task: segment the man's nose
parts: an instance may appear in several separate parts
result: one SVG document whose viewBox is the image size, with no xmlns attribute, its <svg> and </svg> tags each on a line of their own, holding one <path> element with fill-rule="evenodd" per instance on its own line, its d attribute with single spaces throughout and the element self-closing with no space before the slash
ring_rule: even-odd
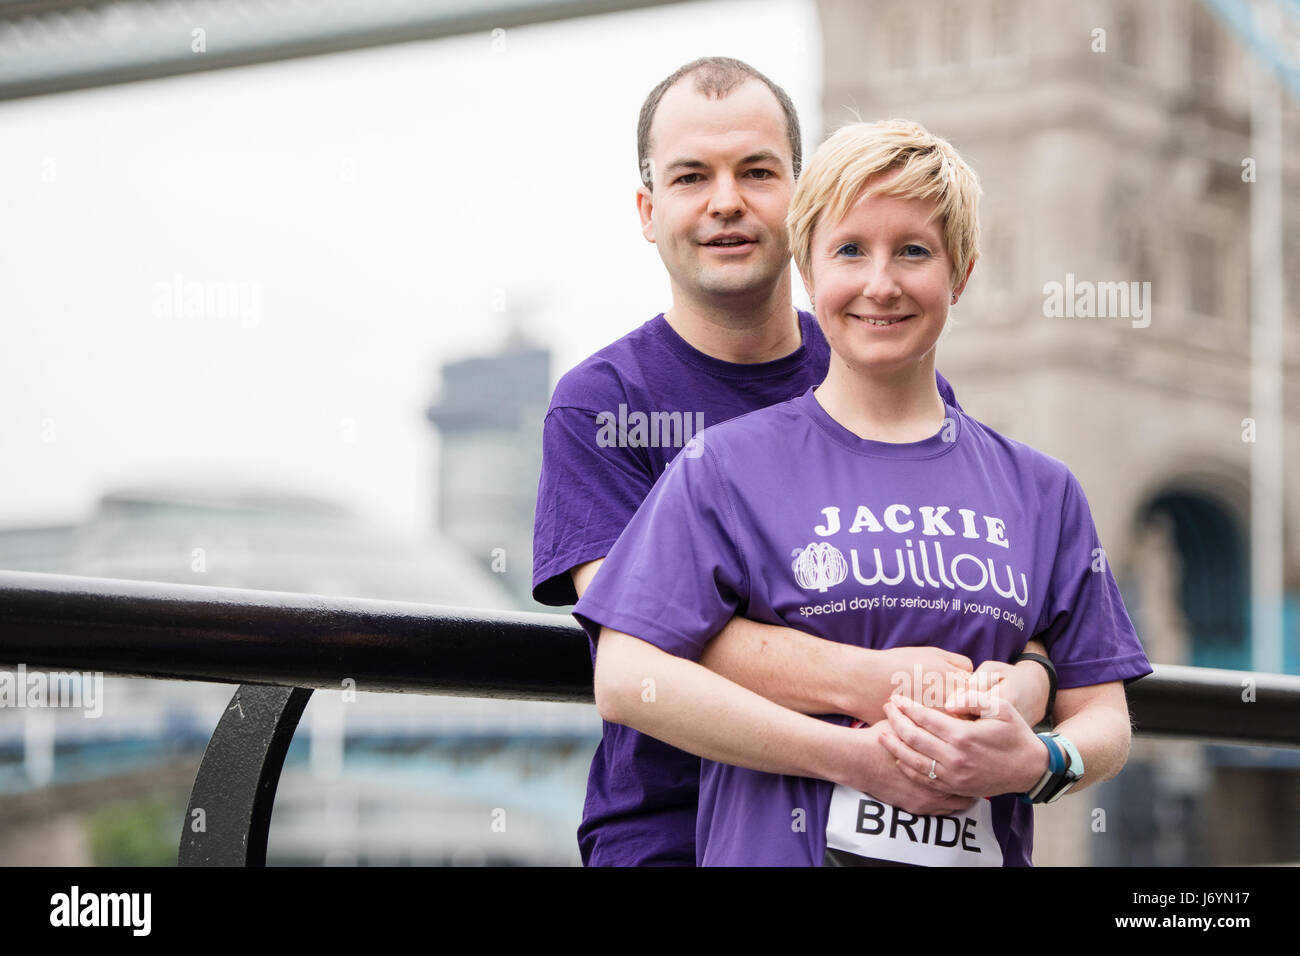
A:
<svg viewBox="0 0 1300 956">
<path fill-rule="evenodd" d="M 715 181 L 715 186 L 710 198 L 709 213 L 726 218 L 733 217 L 744 211 L 744 202 L 737 182 L 732 176 L 724 174 L 717 177 Z"/>
</svg>

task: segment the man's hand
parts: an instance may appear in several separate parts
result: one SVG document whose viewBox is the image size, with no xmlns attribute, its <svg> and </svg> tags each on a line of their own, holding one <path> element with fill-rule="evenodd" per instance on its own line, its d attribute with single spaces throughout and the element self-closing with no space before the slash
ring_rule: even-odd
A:
<svg viewBox="0 0 1300 956">
<path fill-rule="evenodd" d="M 903 774 L 911 781 L 943 793 L 980 797 L 1029 791 L 1048 767 L 1048 750 L 1015 708 L 1007 704 L 994 690 L 969 697 L 960 716 L 922 706 L 897 695 L 884 707 L 889 721 L 880 743 L 898 762 Z M 932 766 L 936 777 L 929 777 Z"/>
<path fill-rule="evenodd" d="M 940 695 L 947 695 L 950 689 L 966 687 L 974 665 L 967 656 L 935 647 L 899 647 L 883 650 L 867 650 L 869 669 L 865 670 L 856 685 L 858 693 L 848 714 L 873 725 L 886 717 L 882 706 L 895 693 L 929 705 L 937 705 L 943 698 L 928 700 L 937 688 Z"/>
<path fill-rule="evenodd" d="M 1014 707 L 1032 728 L 1050 717 L 1046 712 L 1050 690 L 1050 679 L 1043 665 L 1034 661 L 1025 661 L 1015 665 L 989 659 L 975 669 L 966 687 L 957 689 L 944 703 L 944 710 L 956 716 L 971 713 L 961 701 L 965 696 L 964 691 L 972 693 L 995 690 L 1002 701 Z M 1025 648 L 1026 652 L 1047 656 L 1047 648 L 1037 641 L 1030 641 Z"/>
<path fill-rule="evenodd" d="M 927 779 L 922 782 L 915 780 L 899 767 L 895 759 L 882 745 L 882 737 L 888 730 L 889 725 L 883 721 L 877 725 L 854 730 L 854 754 L 860 753 L 861 763 L 851 768 L 850 776 L 842 781 L 847 785 L 911 813 L 933 815 L 950 815 L 968 809 L 974 802 L 971 797 L 949 793 L 937 788 Z"/>
</svg>

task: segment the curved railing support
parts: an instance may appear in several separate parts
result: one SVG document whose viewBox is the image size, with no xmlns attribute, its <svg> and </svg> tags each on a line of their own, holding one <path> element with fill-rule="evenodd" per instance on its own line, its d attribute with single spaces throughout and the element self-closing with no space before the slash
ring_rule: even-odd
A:
<svg viewBox="0 0 1300 956">
<path fill-rule="evenodd" d="M 311 696 L 312 689 L 245 684 L 237 688 L 204 753 L 186 811 L 181 836 L 178 862 L 180 866 L 264 866 L 273 804 L 285 756 L 303 712 Z"/>
</svg>

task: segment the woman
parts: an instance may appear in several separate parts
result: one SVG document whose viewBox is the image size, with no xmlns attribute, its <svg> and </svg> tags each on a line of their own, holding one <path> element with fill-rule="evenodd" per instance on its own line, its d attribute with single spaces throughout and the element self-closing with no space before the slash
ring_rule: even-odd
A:
<svg viewBox="0 0 1300 956">
<path fill-rule="evenodd" d="M 787 217 L 794 257 L 833 352 L 827 379 L 803 396 L 708 429 L 665 471 L 574 610 L 597 644 L 595 694 L 602 715 L 703 757 L 696 851 L 701 865 L 797 865 L 870 860 L 929 865 L 1030 864 L 1033 802 L 1112 777 L 1126 759 L 1130 729 L 1122 683 L 1151 672 L 1100 550 L 1083 491 L 1063 464 L 998 434 L 941 400 L 934 378 L 935 346 L 978 257 L 978 181 L 950 144 L 908 121 L 845 126 L 821 145 L 803 173 Z M 978 719 L 964 722 L 898 697 L 886 710 L 889 721 L 855 730 L 846 716 L 806 717 L 763 699 L 697 664 L 710 637 L 735 614 L 873 648 L 932 644 L 984 661 L 1011 661 L 1032 636 L 1046 643 L 1059 677 L 1054 738 L 1037 737 L 1013 709 L 983 694 Z M 900 802 L 880 768 L 896 761 L 908 778 L 933 788 L 936 798 L 924 807 Z"/>
</svg>

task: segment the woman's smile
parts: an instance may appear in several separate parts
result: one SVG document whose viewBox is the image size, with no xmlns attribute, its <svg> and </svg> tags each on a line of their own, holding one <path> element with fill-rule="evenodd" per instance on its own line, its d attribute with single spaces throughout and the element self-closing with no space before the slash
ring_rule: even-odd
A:
<svg viewBox="0 0 1300 956">
<path fill-rule="evenodd" d="M 907 314 L 894 316 L 884 315 L 856 314 L 850 313 L 850 317 L 857 319 L 870 326 L 881 328 L 886 328 L 891 327 L 911 317 L 912 316 Z"/>
</svg>

